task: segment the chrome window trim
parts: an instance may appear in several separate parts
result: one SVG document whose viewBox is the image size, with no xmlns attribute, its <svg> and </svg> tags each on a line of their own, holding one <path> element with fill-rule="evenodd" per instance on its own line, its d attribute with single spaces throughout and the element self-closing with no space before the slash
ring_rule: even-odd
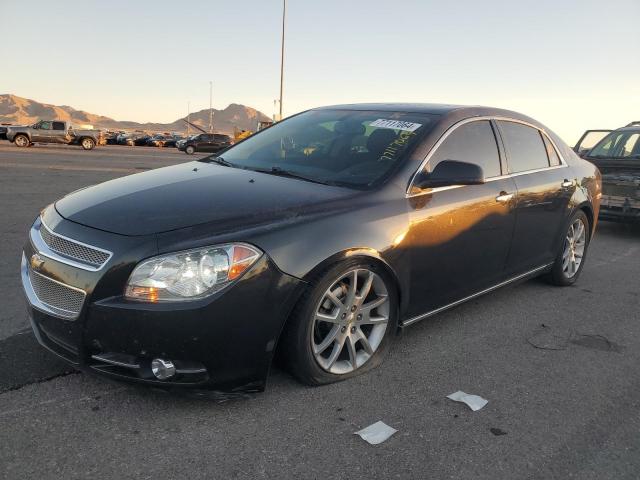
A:
<svg viewBox="0 0 640 480">
<path fill-rule="evenodd" d="M 81 313 L 82 308 L 78 313 L 57 307 L 52 308 L 47 304 L 41 301 L 37 296 L 30 280 L 30 273 L 33 273 L 41 276 L 48 280 L 70 289 L 71 289 L 83 294 L 83 306 L 86 299 L 86 291 L 81 289 L 58 281 L 46 276 L 39 274 L 38 272 L 29 272 L 26 256 L 23 251 L 21 265 L 21 276 L 23 289 L 31 306 L 36 309 L 42 312 L 65 320 L 72 321 L 77 319 Z M 60 314 L 59 311 L 68 312 L 73 315 L 64 316 Z"/>
<path fill-rule="evenodd" d="M 419 315 L 413 317 L 401 322 L 401 326 L 404 327 L 456 306 L 502 287 L 548 268 L 554 264 L 552 263 L 548 263 L 502 282 L 446 305 Z"/>
<path fill-rule="evenodd" d="M 40 225 L 46 229 L 51 235 L 56 236 L 65 240 L 82 246 L 91 249 L 99 251 L 108 255 L 108 258 L 99 266 L 94 266 L 78 261 L 66 256 L 59 254 L 51 249 L 42 238 L 39 231 L 34 223 L 30 231 L 30 235 L 33 245 L 38 253 L 46 257 L 71 266 L 88 271 L 95 272 L 99 271 L 109 262 L 113 255 L 112 252 L 65 236 L 52 231 L 44 222 L 40 217 Z"/>
<path fill-rule="evenodd" d="M 549 134 L 542 128 L 525 121 L 509 117 L 499 116 L 479 116 L 475 117 L 471 117 L 461 120 L 448 128 L 429 151 L 420 165 L 413 175 L 405 192 L 407 198 L 463 187 L 466 185 L 457 185 L 433 188 L 414 193 L 410 193 L 414 182 L 418 175 L 426 166 L 433 155 L 442 144 L 455 130 L 464 125 L 476 121 L 508 121 L 525 125 L 535 129 L 545 136 L 549 141 L 555 150 L 560 160 L 560 165 L 553 166 L 513 173 L 508 173 L 503 175 L 487 178 L 486 183 L 493 181 L 550 170 L 568 167 L 566 160 Z"/>
</svg>

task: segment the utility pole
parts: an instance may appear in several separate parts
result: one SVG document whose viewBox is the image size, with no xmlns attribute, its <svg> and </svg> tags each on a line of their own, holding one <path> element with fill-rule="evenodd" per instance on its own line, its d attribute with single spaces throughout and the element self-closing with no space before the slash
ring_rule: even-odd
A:
<svg viewBox="0 0 640 480">
<path fill-rule="evenodd" d="M 282 28 L 281 45 L 281 51 L 280 86 L 279 113 L 279 119 L 277 120 L 282 120 L 283 112 L 283 87 L 284 65 L 284 57 L 285 35 L 285 29 L 286 7 L 286 0 L 283 0 Z"/>
<path fill-rule="evenodd" d="M 212 102 L 212 81 L 210 81 L 210 102 L 209 121 L 209 133 L 213 133 L 213 121 Z"/>
<path fill-rule="evenodd" d="M 188 101 L 188 107 L 187 124 L 187 135 L 189 138 L 190 134 L 190 101 Z"/>
</svg>

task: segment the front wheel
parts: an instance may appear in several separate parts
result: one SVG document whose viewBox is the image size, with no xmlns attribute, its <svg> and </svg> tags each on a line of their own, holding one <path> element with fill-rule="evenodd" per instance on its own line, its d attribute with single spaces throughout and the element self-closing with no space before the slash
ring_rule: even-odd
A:
<svg viewBox="0 0 640 480">
<path fill-rule="evenodd" d="M 584 266 L 585 261 L 590 239 L 590 233 L 589 220 L 584 212 L 581 210 L 574 214 L 569 223 L 561 249 L 553 265 L 550 275 L 551 282 L 556 285 L 561 286 L 569 286 L 576 282 Z"/>
<path fill-rule="evenodd" d="M 22 148 L 27 147 L 31 144 L 29 138 L 25 135 L 18 135 L 14 138 L 14 142 L 16 146 Z"/>
<path fill-rule="evenodd" d="M 195 152 L 195 148 L 194 147 L 190 145 L 185 148 L 185 153 L 189 154 L 190 155 L 194 153 Z"/>
<path fill-rule="evenodd" d="M 95 142 L 93 139 L 89 138 L 83 138 L 80 143 L 81 143 L 82 148 L 85 150 L 92 150 L 95 146 Z"/>
<path fill-rule="evenodd" d="M 295 309 L 285 332 L 283 347 L 289 369 L 301 382 L 311 385 L 318 385 L 336 382 L 361 374 L 380 364 L 394 336 L 398 315 L 398 304 L 395 286 L 387 273 L 375 263 L 352 261 L 331 268 L 318 278 L 303 296 Z"/>
</svg>

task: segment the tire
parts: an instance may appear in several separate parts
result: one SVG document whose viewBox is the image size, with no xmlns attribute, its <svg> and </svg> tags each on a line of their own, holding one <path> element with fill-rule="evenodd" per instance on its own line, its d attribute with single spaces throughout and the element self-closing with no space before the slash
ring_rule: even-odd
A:
<svg viewBox="0 0 640 480">
<path fill-rule="evenodd" d="M 15 136 L 13 141 L 16 146 L 20 148 L 24 148 L 30 146 L 30 142 L 29 138 L 25 135 L 21 134 L 19 134 Z"/>
<path fill-rule="evenodd" d="M 185 153 L 191 155 L 195 152 L 195 148 L 192 146 L 190 145 L 185 148 Z"/>
<path fill-rule="evenodd" d="M 80 144 L 84 150 L 91 150 L 95 147 L 96 143 L 95 142 L 92 138 L 87 137 L 80 139 Z"/>
<path fill-rule="evenodd" d="M 369 371 L 381 363 L 394 338 L 398 320 L 398 297 L 395 284 L 386 271 L 374 262 L 355 259 L 330 267 L 313 280 L 294 309 L 283 334 L 282 349 L 285 365 L 298 380 L 307 385 L 321 385 L 342 381 Z M 356 287 L 354 293 L 351 287 L 354 283 Z M 368 284 L 367 294 L 362 297 Z M 335 300 L 329 299 L 329 293 Z"/>
<path fill-rule="evenodd" d="M 590 223 L 585 213 L 579 209 L 572 217 L 564 233 L 564 238 L 562 245 L 553 265 L 549 277 L 551 283 L 557 286 L 569 286 L 575 283 L 579 277 L 585 264 L 590 238 Z"/>
</svg>

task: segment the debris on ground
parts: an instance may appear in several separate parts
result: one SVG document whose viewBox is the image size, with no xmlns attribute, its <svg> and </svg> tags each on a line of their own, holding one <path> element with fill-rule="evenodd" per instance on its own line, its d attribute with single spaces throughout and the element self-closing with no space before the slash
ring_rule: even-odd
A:
<svg viewBox="0 0 640 480">
<path fill-rule="evenodd" d="M 611 341 L 603 335 L 593 334 L 581 334 L 569 329 L 550 327 L 542 323 L 539 330 L 532 336 L 527 339 L 528 343 L 537 349 L 552 350 L 565 350 L 570 343 L 587 348 L 603 351 L 611 351 L 619 353 L 625 348 Z"/>
<path fill-rule="evenodd" d="M 490 428 L 490 432 L 494 435 L 497 436 L 506 435 L 507 433 L 507 432 L 499 428 Z"/>
<path fill-rule="evenodd" d="M 552 350 L 562 350 L 566 349 L 572 334 L 571 330 L 565 329 L 552 328 L 542 323 L 541 327 L 534 335 L 527 339 L 528 343 L 537 349 Z"/>
<path fill-rule="evenodd" d="M 488 400 L 476 395 L 466 393 L 462 391 L 458 391 L 447 396 L 447 398 L 457 402 L 461 402 L 467 404 L 473 411 L 477 411 L 483 408 L 488 402 Z"/>
<path fill-rule="evenodd" d="M 370 445 L 376 445 L 381 443 L 385 441 L 398 431 L 382 422 L 383 421 L 379 421 L 361 430 L 353 433 L 360 436 L 363 440 L 367 441 Z"/>
</svg>

